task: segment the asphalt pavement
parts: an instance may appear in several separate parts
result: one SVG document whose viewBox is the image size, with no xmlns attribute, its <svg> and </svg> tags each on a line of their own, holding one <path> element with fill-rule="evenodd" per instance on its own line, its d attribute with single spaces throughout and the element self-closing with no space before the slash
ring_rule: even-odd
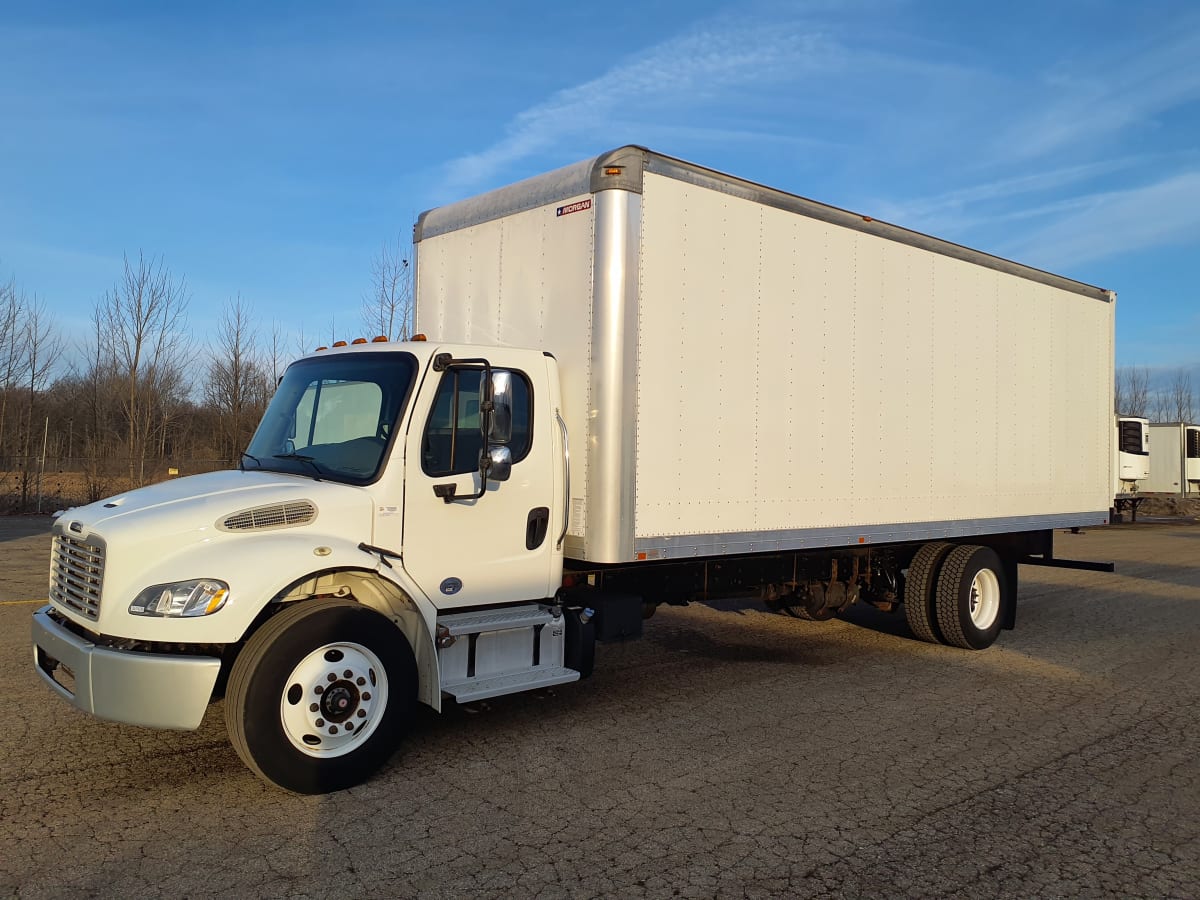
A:
<svg viewBox="0 0 1200 900">
<path fill-rule="evenodd" d="M 322 797 L 290 796 L 255 779 L 228 745 L 219 704 L 195 733 L 158 732 L 92 720 L 58 700 L 32 673 L 28 618 L 47 592 L 48 518 L 0 519 L 0 673 L 8 724 L 0 736 L 0 895 L 20 897 L 650 897 L 1196 897 L 1200 892 L 1200 670 L 1200 526 L 1137 523 L 1057 536 L 1059 556 L 1117 562 L 1117 574 L 1022 567 L 1018 627 L 985 652 L 967 652 L 913 641 L 901 616 L 865 609 L 828 623 L 801 623 L 746 600 L 659 610 L 640 641 L 599 647 L 595 676 L 579 684 L 424 714 L 385 770 L 358 788 Z"/>
</svg>

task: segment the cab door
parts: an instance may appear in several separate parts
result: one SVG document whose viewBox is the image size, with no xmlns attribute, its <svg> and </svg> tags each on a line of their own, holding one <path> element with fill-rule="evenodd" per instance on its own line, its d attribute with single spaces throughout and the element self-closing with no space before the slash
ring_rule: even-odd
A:
<svg viewBox="0 0 1200 900">
<path fill-rule="evenodd" d="M 440 609 L 552 597 L 561 579 L 562 555 L 557 546 L 562 504 L 555 496 L 561 489 L 561 443 L 555 423 L 558 384 L 551 379 L 552 360 L 537 352 L 505 350 L 490 361 L 494 371 L 510 372 L 512 387 L 511 471 L 506 481 L 489 480 L 482 496 L 471 499 L 480 489 L 479 459 L 484 446 L 480 409 L 484 368 L 476 363 L 452 363 L 441 372 L 429 371 L 420 392 L 406 439 L 403 563 L 408 573 Z M 450 485 L 454 486 L 452 501 L 444 499 Z"/>
</svg>

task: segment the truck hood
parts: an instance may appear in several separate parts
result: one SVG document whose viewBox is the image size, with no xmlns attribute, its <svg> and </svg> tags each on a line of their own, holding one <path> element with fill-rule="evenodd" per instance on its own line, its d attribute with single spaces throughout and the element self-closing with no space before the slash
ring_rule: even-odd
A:
<svg viewBox="0 0 1200 900">
<path fill-rule="evenodd" d="M 84 627 L 100 633 L 141 640 L 226 643 L 239 639 L 264 601 L 291 580 L 321 566 L 335 544 L 347 542 L 343 535 L 370 542 L 374 512 L 370 488 L 279 473 L 227 471 L 192 476 L 135 490 L 65 512 L 54 525 L 55 533 L 75 543 L 66 545 L 68 554 L 83 554 L 92 577 L 102 582 L 98 616 L 89 617 L 76 605 L 56 603 L 58 610 Z M 230 586 L 230 599 L 217 616 L 169 620 L 129 615 L 129 603 L 147 587 L 200 578 L 219 578 Z M 364 552 L 356 564 L 371 566 L 374 559 Z"/>
<path fill-rule="evenodd" d="M 347 505 L 370 508 L 370 500 L 362 489 L 342 484 L 271 472 L 230 470 L 190 476 L 137 489 L 64 512 L 58 521 L 65 534 L 83 534 L 98 531 L 108 534 L 133 526 L 144 528 L 152 522 L 171 531 L 178 531 L 181 526 L 203 530 L 214 527 L 235 513 L 306 499 L 315 505 L 317 517 L 324 510 L 344 509 Z"/>
</svg>

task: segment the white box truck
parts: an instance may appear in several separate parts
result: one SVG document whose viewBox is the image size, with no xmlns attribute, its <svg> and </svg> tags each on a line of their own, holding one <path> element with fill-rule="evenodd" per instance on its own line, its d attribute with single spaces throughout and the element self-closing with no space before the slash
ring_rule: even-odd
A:
<svg viewBox="0 0 1200 900">
<path fill-rule="evenodd" d="M 1143 486 L 1144 491 L 1150 493 L 1170 494 L 1187 499 L 1200 497 L 1200 425 L 1176 422 L 1174 423 L 1150 423 L 1150 473 Z"/>
<path fill-rule="evenodd" d="M 782 613 L 822 621 L 859 602 L 904 614 L 916 639 L 981 650 L 1016 621 L 1018 563 L 1102 566 L 1054 559 L 1053 530 L 1106 523 L 1112 498 L 1113 293 L 638 148 L 629 147 L 423 215 L 415 225 L 417 322 L 428 338 L 405 343 L 361 340 L 316 351 L 289 366 L 238 470 L 202 475 L 144 488 L 65 513 L 55 525 L 49 604 L 33 616 L 36 670 L 62 698 L 101 718 L 163 728 L 196 729 L 210 701 L 222 695 L 230 740 L 249 767 L 269 782 L 300 793 L 334 790 L 362 781 L 390 755 L 419 701 L 434 707 L 574 681 L 590 673 L 597 642 L 636 637 L 657 605 L 753 591 Z"/>
</svg>

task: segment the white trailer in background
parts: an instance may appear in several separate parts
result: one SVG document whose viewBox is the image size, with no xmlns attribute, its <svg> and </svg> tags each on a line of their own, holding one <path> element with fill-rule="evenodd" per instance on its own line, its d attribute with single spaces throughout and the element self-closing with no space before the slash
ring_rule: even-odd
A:
<svg viewBox="0 0 1200 900">
<path fill-rule="evenodd" d="M 210 700 L 223 692 L 229 739 L 262 778 L 295 791 L 327 791 L 357 783 L 386 761 L 420 701 L 433 707 L 574 681 L 590 673 L 596 641 L 636 637 L 655 606 L 752 591 L 777 610 L 810 620 L 829 619 L 857 602 L 903 612 L 916 639 L 981 650 L 1016 621 L 1018 563 L 1072 565 L 1053 556 L 1053 530 L 1106 523 L 1113 496 L 1113 293 L 645 150 L 627 146 L 546 175 L 422 214 L 415 228 L 417 318 L 428 340 L 340 342 L 289 366 L 238 471 L 192 476 L 69 511 L 56 523 L 50 604 L 33 617 L 36 670 L 62 697 L 99 717 L 157 727 L 197 728 Z"/>
<path fill-rule="evenodd" d="M 1139 487 L 1150 475 L 1149 420 L 1141 417 L 1117 416 L 1115 427 L 1115 438 L 1113 446 L 1114 510 L 1118 515 L 1128 510 L 1135 522 L 1138 507 L 1145 498 L 1139 491 Z"/>
<path fill-rule="evenodd" d="M 1200 498 L 1200 424 L 1178 423 L 1151 423 L 1150 428 L 1150 475 L 1141 488 L 1146 493 L 1172 494 L 1184 498 Z"/>
</svg>

